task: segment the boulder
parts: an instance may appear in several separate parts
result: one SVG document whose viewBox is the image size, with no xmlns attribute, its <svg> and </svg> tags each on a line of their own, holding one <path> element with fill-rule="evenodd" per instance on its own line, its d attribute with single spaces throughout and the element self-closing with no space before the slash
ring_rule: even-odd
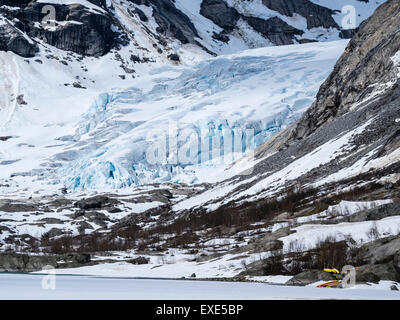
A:
<svg viewBox="0 0 400 320">
<path fill-rule="evenodd" d="M 245 271 L 241 272 L 238 276 L 259 276 L 276 275 L 280 275 L 287 274 L 288 272 L 282 262 L 283 257 L 279 255 L 266 259 L 262 260 L 257 260 L 245 266 Z"/>
<path fill-rule="evenodd" d="M 74 253 L 72 254 L 66 254 L 63 256 L 65 260 L 80 264 L 85 264 L 91 262 L 91 255 L 86 253 Z"/>
<path fill-rule="evenodd" d="M 366 265 L 356 268 L 356 283 L 374 282 L 375 283 L 381 280 L 400 281 L 400 276 L 397 272 L 392 263 L 388 263 L 384 264 Z"/>
<path fill-rule="evenodd" d="M 337 279 L 332 275 L 331 274 L 324 271 L 318 270 L 308 270 L 298 274 L 285 283 L 286 285 L 299 286 L 304 286 L 320 281 L 329 281 Z"/>
<path fill-rule="evenodd" d="M 364 252 L 363 256 L 363 260 L 368 264 L 378 264 L 392 262 L 400 250 L 400 236 L 392 236 L 385 238 L 376 240 L 370 243 L 365 244 L 362 248 L 363 252 Z"/>
<path fill-rule="evenodd" d="M 53 238 L 57 236 L 59 236 L 65 233 L 60 229 L 56 228 L 53 228 L 51 229 L 43 235 L 44 237 Z"/>
<path fill-rule="evenodd" d="M 394 256 L 393 261 L 393 265 L 398 274 L 400 274 L 400 251 L 398 251 Z"/>
<path fill-rule="evenodd" d="M 110 198 L 109 198 L 105 196 L 95 196 L 95 197 L 83 199 L 76 202 L 75 206 L 80 208 L 82 210 L 103 209 L 106 205 L 110 204 Z"/>
<path fill-rule="evenodd" d="M 173 61 L 179 62 L 180 60 L 180 56 L 177 54 L 172 54 L 168 55 L 168 58 Z"/>
<path fill-rule="evenodd" d="M 88 222 L 84 221 L 79 221 L 81 222 L 77 223 L 78 228 L 77 229 L 80 234 L 83 233 L 85 233 L 85 230 L 88 229 L 92 230 L 93 228 Z"/>
<path fill-rule="evenodd" d="M 145 257 L 139 256 L 139 257 L 126 261 L 132 264 L 138 265 L 147 264 L 149 263 L 150 259 L 149 259 Z"/>
</svg>

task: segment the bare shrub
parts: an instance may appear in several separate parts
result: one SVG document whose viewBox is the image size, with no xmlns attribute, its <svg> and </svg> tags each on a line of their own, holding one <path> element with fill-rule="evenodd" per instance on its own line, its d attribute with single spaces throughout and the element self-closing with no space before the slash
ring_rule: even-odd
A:
<svg viewBox="0 0 400 320">
<path fill-rule="evenodd" d="M 358 266 L 365 264 L 364 258 L 365 250 L 363 247 L 350 247 L 348 251 L 348 260 L 347 264 L 349 265 Z"/>
<path fill-rule="evenodd" d="M 346 241 L 336 241 L 335 237 L 329 236 L 324 240 L 318 242 L 316 248 L 313 250 L 315 254 L 315 258 L 312 262 L 312 267 L 317 269 L 330 268 L 342 268 L 347 262 L 347 254 L 348 246 Z"/>
<path fill-rule="evenodd" d="M 262 267 L 264 276 L 265 275 L 279 275 L 286 274 L 287 272 L 283 262 L 284 258 L 283 252 L 280 248 L 280 250 L 272 251 L 270 256 L 266 259 L 263 262 L 263 267 Z"/>
<path fill-rule="evenodd" d="M 366 234 L 368 238 L 368 239 L 373 241 L 378 239 L 382 236 L 381 235 L 377 226 L 377 222 L 375 221 L 374 221 L 371 227 L 367 232 Z"/>
<path fill-rule="evenodd" d="M 298 239 L 294 239 L 289 242 L 288 250 L 288 253 L 300 253 L 306 251 L 306 247 L 305 244 Z"/>
</svg>

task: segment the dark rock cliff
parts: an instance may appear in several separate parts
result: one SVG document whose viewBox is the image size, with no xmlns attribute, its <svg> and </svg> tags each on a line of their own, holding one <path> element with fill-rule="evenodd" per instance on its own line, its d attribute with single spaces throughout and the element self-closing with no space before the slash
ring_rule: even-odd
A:
<svg viewBox="0 0 400 320">
<path fill-rule="evenodd" d="M 296 35 L 302 35 L 303 31 L 297 29 L 287 24 L 287 23 L 276 17 L 265 20 L 257 17 L 247 16 L 243 16 L 234 8 L 230 7 L 222 0 L 202 0 L 200 14 L 213 21 L 217 25 L 223 29 L 225 34 L 233 31 L 237 26 L 239 19 L 242 19 L 248 23 L 251 27 L 273 43 L 279 45 L 293 44 Z"/>
<path fill-rule="evenodd" d="M 6 21 L 2 25 L 0 19 L 0 51 L 11 51 L 21 56 L 26 57 L 33 57 L 38 50 L 37 44 L 27 38 L 19 29 L 15 28 L 12 24 Z"/>
<path fill-rule="evenodd" d="M 292 17 L 295 14 L 299 14 L 307 19 L 307 28 L 309 29 L 317 27 L 331 28 L 335 28 L 339 29 L 339 27 L 333 18 L 334 11 L 330 9 L 323 7 L 313 3 L 308 0 L 263 0 L 263 4 L 270 9 L 278 12 L 283 15 Z"/>
<path fill-rule="evenodd" d="M 98 56 L 103 55 L 109 51 L 116 43 L 116 36 L 112 29 L 112 19 L 108 13 L 103 11 L 90 10 L 78 4 L 68 5 L 63 5 L 51 4 L 55 8 L 56 20 L 55 24 L 52 22 L 44 23 L 43 19 L 49 12 L 43 9 L 46 3 L 40 3 L 33 2 L 21 5 L 21 9 L 16 11 L 3 9 L 2 13 L 9 19 L 13 19 L 15 27 L 24 32 L 31 38 L 37 38 L 60 49 L 91 56 Z"/>
<path fill-rule="evenodd" d="M 174 4 L 171 0 L 129 0 L 129 1 L 138 5 L 145 5 L 153 8 L 153 16 L 158 25 L 158 29 L 157 30 L 160 34 L 173 37 L 179 40 L 184 44 L 189 43 L 195 43 L 195 38 L 199 36 L 197 31 L 195 27 L 189 18 L 183 13 L 176 8 Z"/>
</svg>

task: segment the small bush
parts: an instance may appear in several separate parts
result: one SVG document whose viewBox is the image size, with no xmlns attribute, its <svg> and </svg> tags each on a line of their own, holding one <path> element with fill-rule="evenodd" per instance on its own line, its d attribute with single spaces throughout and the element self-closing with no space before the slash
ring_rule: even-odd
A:
<svg viewBox="0 0 400 320">
<path fill-rule="evenodd" d="M 288 273 L 284 265 L 283 260 L 284 258 L 282 250 L 276 250 L 271 253 L 271 256 L 264 260 L 262 269 L 264 275 L 280 275 Z"/>
<path fill-rule="evenodd" d="M 371 227 L 367 232 L 366 234 L 367 234 L 368 239 L 373 241 L 378 239 L 382 236 L 381 235 L 377 226 L 377 225 L 376 221 L 374 221 Z"/>
</svg>

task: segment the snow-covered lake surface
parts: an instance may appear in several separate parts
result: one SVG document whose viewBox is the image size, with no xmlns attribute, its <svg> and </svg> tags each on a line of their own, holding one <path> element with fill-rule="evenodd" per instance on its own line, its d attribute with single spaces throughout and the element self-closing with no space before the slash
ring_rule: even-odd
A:
<svg viewBox="0 0 400 320">
<path fill-rule="evenodd" d="M 400 293 L 396 291 L 389 291 L 390 281 L 381 282 L 378 286 L 369 286 L 365 285 L 347 289 L 319 288 L 314 286 L 300 287 L 293 287 L 260 283 L 217 282 L 207 281 L 197 281 L 121 278 L 105 278 L 85 276 L 57 275 L 55 279 L 55 289 L 42 289 L 43 275 L 23 274 L 4 274 L 0 275 L 0 299 L 6 300 L 21 299 L 34 299 L 38 300 L 47 299 L 53 300 L 62 299 L 87 300 L 93 299 L 108 300 L 116 299 L 131 300 L 218 300 L 222 299 L 235 300 L 316 299 L 400 299 Z"/>
</svg>

